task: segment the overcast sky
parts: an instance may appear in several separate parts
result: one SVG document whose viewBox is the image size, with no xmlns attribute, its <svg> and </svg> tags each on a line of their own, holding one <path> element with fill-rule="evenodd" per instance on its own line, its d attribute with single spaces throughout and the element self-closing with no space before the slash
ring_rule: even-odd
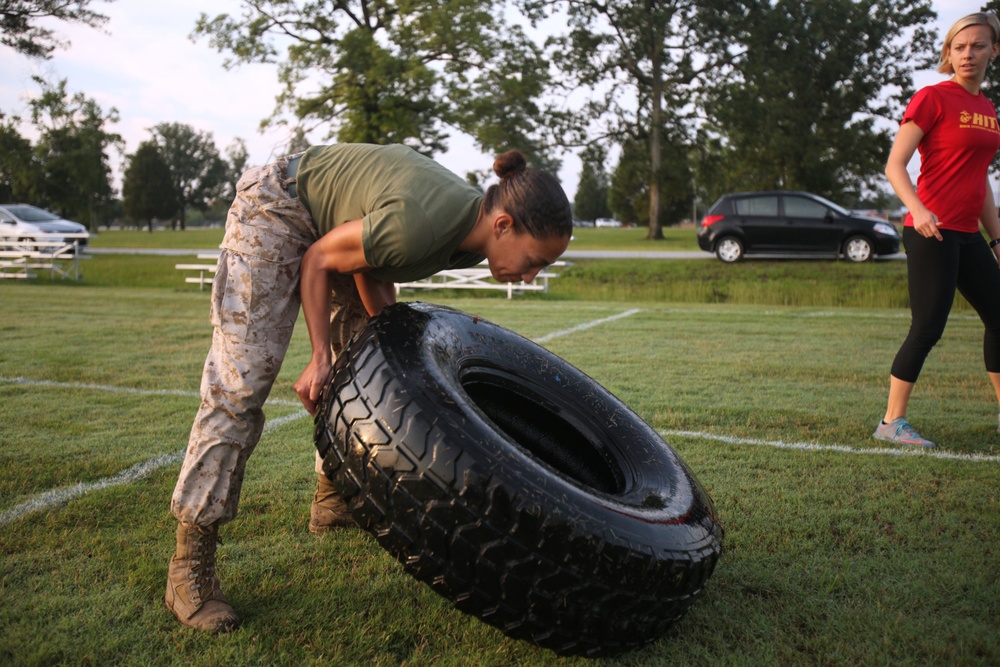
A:
<svg viewBox="0 0 1000 667">
<path fill-rule="evenodd" d="M 82 92 L 97 101 L 105 111 L 113 107 L 119 111 L 120 122 L 111 128 L 123 136 L 128 154 L 135 151 L 140 142 L 149 138 L 149 128 L 161 122 L 185 123 L 212 134 L 221 151 L 238 136 L 247 142 L 251 164 L 262 164 L 279 155 L 288 141 L 287 131 L 280 128 L 261 134 L 258 129 L 260 121 L 271 114 L 278 88 L 274 66 L 254 65 L 227 71 L 222 67 L 223 55 L 214 51 L 204 37 L 193 43 L 189 37 L 201 12 L 240 14 L 239 0 L 119 0 L 109 4 L 94 2 L 92 8 L 110 18 L 103 31 L 64 23 L 51 24 L 70 47 L 57 50 L 49 61 L 31 60 L 0 46 L 0 112 L 29 118 L 27 100 L 40 92 L 31 77 L 36 74 L 52 82 L 65 78 L 69 93 Z M 453 137 L 448 153 L 435 158 L 463 177 L 468 171 L 489 169 L 492 159 L 478 151 L 467 137 Z M 979 2 L 935 0 L 940 38 L 954 21 L 979 8 Z M 567 154 L 559 176 L 571 200 L 577 188 L 579 161 Z M 942 76 L 935 73 L 918 73 L 918 87 L 939 82 Z M 116 171 L 120 166 L 120 156 L 111 159 Z M 31 137 L 29 127 L 21 131 Z"/>
</svg>

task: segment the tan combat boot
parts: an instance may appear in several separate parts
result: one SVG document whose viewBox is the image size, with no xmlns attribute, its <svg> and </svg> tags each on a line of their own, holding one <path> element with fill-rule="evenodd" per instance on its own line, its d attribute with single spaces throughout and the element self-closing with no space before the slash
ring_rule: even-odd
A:
<svg viewBox="0 0 1000 667">
<path fill-rule="evenodd" d="M 310 513 L 309 531 L 314 534 L 322 534 L 343 527 L 356 526 L 346 503 L 336 491 L 328 478 L 320 472 L 318 478 L 317 490 L 314 496 Z"/>
<path fill-rule="evenodd" d="M 165 602 L 167 607 L 183 625 L 210 632 L 227 632 L 236 628 L 241 620 L 223 595 L 219 580 L 215 575 L 215 558 L 218 539 L 218 526 L 201 527 L 182 522 L 178 526 L 176 534 L 176 550 L 169 564 Z"/>
</svg>

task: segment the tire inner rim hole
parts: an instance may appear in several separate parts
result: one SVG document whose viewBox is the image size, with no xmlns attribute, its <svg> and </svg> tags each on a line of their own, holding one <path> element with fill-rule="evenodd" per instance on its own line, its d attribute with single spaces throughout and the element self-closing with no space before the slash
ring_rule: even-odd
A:
<svg viewBox="0 0 1000 667">
<path fill-rule="evenodd" d="M 621 494 L 625 488 L 624 474 L 608 451 L 583 435 L 578 429 L 539 398 L 519 386 L 511 387 L 499 377 L 488 377 L 478 373 L 463 375 L 462 386 L 471 399 L 496 426 L 524 450 L 565 476 L 592 489 L 611 495 Z"/>
</svg>

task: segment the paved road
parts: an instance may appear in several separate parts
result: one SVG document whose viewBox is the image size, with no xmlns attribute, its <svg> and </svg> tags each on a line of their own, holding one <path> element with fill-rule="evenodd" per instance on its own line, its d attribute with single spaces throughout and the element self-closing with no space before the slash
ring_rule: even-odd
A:
<svg viewBox="0 0 1000 667">
<path fill-rule="evenodd" d="M 627 258 L 654 259 L 701 259 L 714 257 L 714 255 L 699 251 L 636 251 L 568 250 L 561 256 L 570 259 L 576 258 L 581 259 L 589 258 L 602 259 Z"/>
<path fill-rule="evenodd" d="M 608 259 L 623 258 L 660 259 L 704 259 L 715 260 L 715 254 L 699 251 L 581 251 L 567 250 L 562 257 L 570 259 L 577 258 L 583 259 L 588 258 Z M 830 261 L 834 255 L 802 255 L 773 253 L 775 254 L 755 254 L 746 258 L 751 261 L 755 259 L 813 259 Z M 905 260 L 906 256 L 903 252 L 876 258 L 876 261 L 891 260 Z"/>
<path fill-rule="evenodd" d="M 701 251 L 583 251 L 567 250 L 562 257 L 570 259 L 577 258 L 583 259 L 588 258 L 608 259 L 623 258 L 660 259 L 715 259 L 715 254 Z M 833 255 L 806 255 L 784 254 L 774 253 L 776 254 L 760 254 L 749 256 L 747 260 L 760 259 L 815 259 L 828 260 L 832 259 Z M 889 260 L 903 260 L 907 257 L 903 253 L 878 257 L 876 261 Z"/>
<path fill-rule="evenodd" d="M 205 253 L 218 252 L 218 248 L 212 249 L 173 249 L 151 248 L 100 248 L 88 247 L 85 253 L 95 255 L 125 254 L 142 255 L 175 256 L 190 256 Z"/>
<path fill-rule="evenodd" d="M 601 259 L 620 258 L 665 259 L 693 259 L 714 258 L 711 254 L 698 251 L 581 251 L 569 250 L 562 256 L 571 259 L 597 258 Z M 127 254 L 173 256 L 189 256 L 204 253 L 218 252 L 218 248 L 210 249 L 168 249 L 146 248 L 97 248 L 91 247 L 86 251 L 91 254 Z"/>
<path fill-rule="evenodd" d="M 669 251 L 657 250 L 641 251 L 567 250 L 562 257 L 566 259 L 682 259 L 716 259 L 713 254 L 700 251 Z M 190 256 L 202 253 L 209 253 L 218 252 L 218 248 L 206 249 L 167 249 L 145 248 L 91 248 L 86 251 L 90 254 L 127 254 L 173 256 Z M 803 256 L 791 255 L 753 255 L 757 259 L 803 259 Z M 879 258 L 879 260 L 898 260 L 905 259 L 905 253 L 897 254 Z M 815 259 L 829 260 L 830 256 L 822 256 Z"/>
</svg>

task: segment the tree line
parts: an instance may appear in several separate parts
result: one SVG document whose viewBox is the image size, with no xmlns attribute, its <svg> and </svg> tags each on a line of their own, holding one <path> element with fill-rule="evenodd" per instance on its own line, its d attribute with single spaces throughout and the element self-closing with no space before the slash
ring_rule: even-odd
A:
<svg viewBox="0 0 1000 667">
<path fill-rule="evenodd" d="M 449 135 L 464 132 L 487 154 L 520 148 L 533 165 L 554 170 L 569 151 L 580 155 L 582 166 L 574 213 L 579 220 L 612 215 L 625 222 L 648 225 L 650 239 L 662 238 L 662 226 L 690 217 L 692 210 L 731 190 L 802 189 L 850 204 L 881 195 L 882 172 L 898 119 L 913 91 L 914 71 L 934 66 L 940 46 L 931 0 L 512 0 L 501 4 L 484 0 L 318 0 L 302 4 L 276 0 L 244 0 L 239 14 L 201 15 L 192 33 L 226 55 L 226 68 L 252 63 L 273 63 L 281 90 L 263 127 L 290 122 L 300 143 L 308 135 L 324 141 L 402 143 L 431 156 L 446 150 Z M 170 207 L 182 227 L 186 210 L 226 197 L 225 187 L 246 161 L 245 148 L 231 147 L 227 161 L 208 148 L 210 138 L 175 124 L 161 124 L 129 159 L 122 190 L 127 208 L 143 220 L 161 216 Z M 121 140 L 104 128 L 116 119 L 82 97 L 66 97 L 64 83 L 46 90 L 76 105 L 69 127 L 108 147 Z M 0 191 L 24 186 L 5 160 L 0 166 Z M 11 119 L 0 118 L 0 140 L 22 149 Z M 56 136 L 43 132 L 32 153 L 44 163 Z M 75 210 L 98 205 L 104 187 L 86 189 L 91 200 L 74 204 Z M 90 0 L 64 0 L 60 3 L 86 10 Z M 487 173 L 469 173 L 469 181 L 481 184 Z M 147 183 L 169 181 L 173 186 L 145 189 Z M 105 165 L 91 158 L 91 168 L 105 174 Z M 992 0 L 983 9 L 1000 9 L 1000 0 Z"/>
<path fill-rule="evenodd" d="M 215 217 L 223 218 L 227 201 L 232 200 L 234 183 L 246 166 L 248 158 L 245 142 L 238 138 L 222 156 L 210 134 L 181 123 L 160 123 L 150 129 L 151 138 L 141 143 L 135 153 L 126 156 L 121 200 L 114 195 L 109 155 L 111 151 L 123 152 L 123 139 L 107 127 L 118 121 L 117 110 L 104 111 L 97 102 L 80 93 L 67 93 L 65 79 L 54 85 L 35 77 L 42 93 L 30 101 L 31 121 L 39 138 L 33 142 L 19 134 L 20 117 L 0 115 L 0 201 L 30 202 L 79 222 L 91 229 L 123 217 L 136 224 L 145 224 L 151 232 L 154 220 L 168 221 L 173 228 L 184 229 L 190 211 L 215 209 Z"/>
</svg>

